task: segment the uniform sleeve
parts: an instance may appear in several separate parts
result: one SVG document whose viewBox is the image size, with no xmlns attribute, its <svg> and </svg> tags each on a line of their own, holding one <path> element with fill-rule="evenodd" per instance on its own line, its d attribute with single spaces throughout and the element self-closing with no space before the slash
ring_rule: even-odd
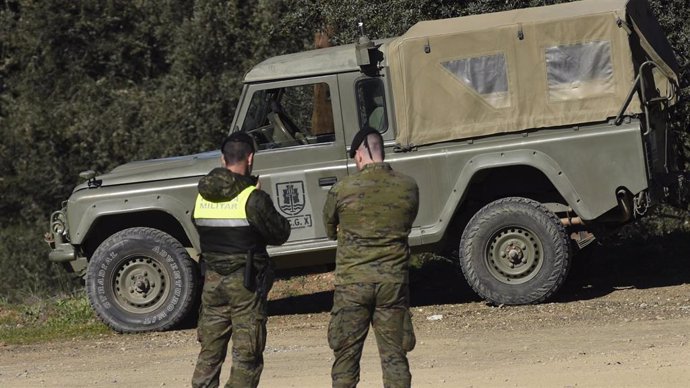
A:
<svg viewBox="0 0 690 388">
<path fill-rule="evenodd" d="M 323 219 L 326 230 L 327 237 L 330 239 L 335 240 L 337 239 L 337 228 L 339 221 L 337 211 L 337 191 L 335 190 L 336 186 L 333 186 L 328 193 L 326 201 L 323 210 Z"/>
<path fill-rule="evenodd" d="M 268 245 L 280 245 L 286 242 L 290 235 L 291 229 L 289 222 L 286 218 L 277 212 L 269 195 L 261 190 L 255 190 L 250 196 L 248 201 L 247 218 L 251 225 L 257 229 Z"/>
</svg>

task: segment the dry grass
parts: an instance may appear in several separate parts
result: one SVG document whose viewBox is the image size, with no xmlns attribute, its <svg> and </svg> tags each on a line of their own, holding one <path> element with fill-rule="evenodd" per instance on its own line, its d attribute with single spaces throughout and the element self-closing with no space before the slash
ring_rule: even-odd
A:
<svg viewBox="0 0 690 388">
<path fill-rule="evenodd" d="M 274 300 L 281 299 L 303 295 L 314 294 L 319 292 L 330 291 L 334 290 L 334 274 L 332 271 L 323 273 L 313 274 L 298 275 L 282 277 L 277 278 L 269 295 L 269 300 Z"/>
</svg>

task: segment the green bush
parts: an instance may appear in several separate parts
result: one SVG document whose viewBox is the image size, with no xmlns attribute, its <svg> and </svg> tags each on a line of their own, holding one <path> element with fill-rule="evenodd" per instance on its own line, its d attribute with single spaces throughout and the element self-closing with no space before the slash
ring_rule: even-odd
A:
<svg viewBox="0 0 690 388">
<path fill-rule="evenodd" d="M 47 229 L 47 225 L 37 224 L 20 224 L 10 225 L 0 229 L 0 296 L 10 302 L 22 302 L 33 296 L 43 296 L 58 293 L 70 292 L 80 286 L 79 281 L 69 274 L 61 267 L 48 261 L 47 257 L 49 250 L 48 246 L 43 240 L 43 234 Z"/>
</svg>

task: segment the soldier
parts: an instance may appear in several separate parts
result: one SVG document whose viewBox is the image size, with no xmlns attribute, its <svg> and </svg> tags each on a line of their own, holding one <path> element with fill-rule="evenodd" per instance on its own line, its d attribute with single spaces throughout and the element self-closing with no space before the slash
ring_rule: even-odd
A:
<svg viewBox="0 0 690 388">
<path fill-rule="evenodd" d="M 266 306 L 267 294 L 272 284 L 272 265 L 266 251 L 266 245 L 280 245 L 288 239 L 290 232 L 288 220 L 279 214 L 274 207 L 269 195 L 259 189 L 256 178 L 250 175 L 255 154 L 254 144 L 251 137 L 244 133 L 234 133 L 225 139 L 222 145 L 221 168 L 216 168 L 200 180 L 198 187 L 199 191 L 193 216 L 199 234 L 203 261 L 207 267 L 202 298 L 202 308 L 198 325 L 198 338 L 201 348 L 192 380 L 193 387 L 218 387 L 221 368 L 226 356 L 228 343 L 233 333 L 231 376 L 225 387 L 257 387 L 263 367 L 263 354 L 266 338 Z"/>
<path fill-rule="evenodd" d="M 385 162 L 382 136 L 372 127 L 360 131 L 355 135 L 350 150 L 350 157 L 354 159 L 359 172 L 344 179 L 332 187 L 323 210 L 323 216 L 329 238 L 337 240 L 334 301 L 328 331 L 328 342 L 335 355 L 331 373 L 333 388 L 355 387 L 359 380 L 359 361 L 370 324 L 374 329 L 382 366 L 384 387 L 410 387 L 411 379 L 406 353 L 415 347 L 415 339 L 409 308 L 408 271 L 410 254 L 408 236 L 417 213 L 419 197 L 417 184 L 413 179 L 395 171 Z"/>
</svg>

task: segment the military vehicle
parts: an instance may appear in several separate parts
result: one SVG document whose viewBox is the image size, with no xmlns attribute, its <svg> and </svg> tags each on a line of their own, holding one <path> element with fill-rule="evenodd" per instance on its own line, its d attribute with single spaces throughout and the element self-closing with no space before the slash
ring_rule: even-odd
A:
<svg viewBox="0 0 690 388">
<path fill-rule="evenodd" d="M 260 175 L 261 188 L 271 194 L 277 208 L 289 219 L 293 230 L 287 244 L 269 249 L 279 266 L 286 268 L 332 262 L 335 243 L 326 238 L 321 212 L 329 187 L 357 169 L 346 155 L 351 137 L 364 125 L 382 132 L 389 162 L 398 170 L 414 177 L 420 186 L 421 207 L 409 239 L 414 249 L 425 251 L 449 245 L 459 252 L 459 267 L 472 288 L 490 303 L 507 305 L 537 303 L 552 297 L 566 279 L 574 252 L 592 240 L 592 234 L 606 233 L 644 214 L 650 206 L 668 196 L 677 179 L 666 125 L 668 107 L 675 103 L 679 68 L 671 48 L 644 0 L 588 0 L 556 5 L 417 23 L 400 37 L 373 42 L 364 37 L 354 44 L 274 57 L 255 66 L 247 73 L 231 131 L 245 131 L 256 140 L 255 172 Z M 220 164 L 218 150 L 195 155 L 127 163 L 103 175 L 83 172 L 86 182 L 76 187 L 62 209 L 51 215 L 50 260 L 62 263 L 84 278 L 90 302 L 102 320 L 118 332 L 131 332 L 169 329 L 194 310 L 200 284 L 198 265 L 199 239 L 191 220 L 198 179 Z"/>
</svg>

